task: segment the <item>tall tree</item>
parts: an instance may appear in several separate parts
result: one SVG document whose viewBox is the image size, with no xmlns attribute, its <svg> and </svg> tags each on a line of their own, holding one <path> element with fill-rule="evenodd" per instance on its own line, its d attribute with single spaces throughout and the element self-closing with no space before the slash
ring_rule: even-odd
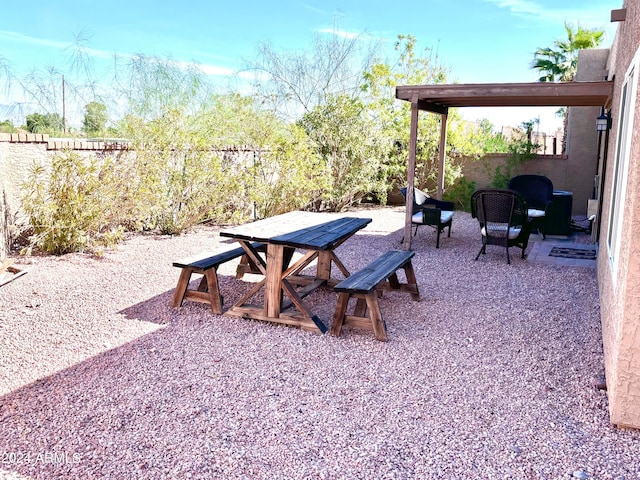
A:
<svg viewBox="0 0 640 480">
<path fill-rule="evenodd" d="M 34 133 L 40 133 L 57 134 L 63 131 L 63 124 L 62 117 L 57 113 L 51 113 L 41 114 L 36 112 L 26 116 L 26 126 L 28 131 Z"/>
<path fill-rule="evenodd" d="M 604 39 L 604 31 L 596 29 L 586 29 L 578 25 L 575 30 L 567 23 L 565 23 L 565 29 L 567 34 L 567 38 L 563 40 L 559 39 L 555 40 L 552 47 L 539 48 L 535 51 L 532 66 L 533 70 L 537 70 L 542 74 L 538 81 L 571 81 L 576 73 L 577 65 L 577 59 L 579 50 L 595 48 L 599 46 Z"/>
<path fill-rule="evenodd" d="M 539 82 L 572 81 L 577 71 L 577 62 L 579 50 L 595 48 L 599 46 L 604 39 L 604 31 L 596 29 L 585 29 L 578 24 L 575 31 L 569 24 L 565 22 L 566 40 L 555 39 L 552 47 L 538 48 L 534 54 L 534 58 L 531 68 L 538 71 L 543 75 L 539 78 Z M 568 108 L 563 108 L 556 113 L 563 116 L 564 129 L 566 133 L 568 124 Z M 562 144 L 562 152 L 566 152 L 566 134 Z"/>
<path fill-rule="evenodd" d="M 363 75 L 373 60 L 377 45 L 369 43 L 365 35 L 345 36 L 336 30 L 331 34 L 317 34 L 309 50 L 290 50 L 276 51 L 270 43 L 264 43 L 259 46 L 257 59 L 248 63 L 247 69 L 255 74 L 253 85 L 257 96 L 265 106 L 274 110 L 282 118 L 288 120 L 297 120 L 303 115 L 326 103 L 330 98 L 346 95 L 352 98 L 359 98 Z"/>
<path fill-rule="evenodd" d="M 85 113 L 83 121 L 83 129 L 87 135 L 92 136 L 104 133 L 108 118 L 107 107 L 103 103 L 92 101 L 85 106 Z"/>
</svg>

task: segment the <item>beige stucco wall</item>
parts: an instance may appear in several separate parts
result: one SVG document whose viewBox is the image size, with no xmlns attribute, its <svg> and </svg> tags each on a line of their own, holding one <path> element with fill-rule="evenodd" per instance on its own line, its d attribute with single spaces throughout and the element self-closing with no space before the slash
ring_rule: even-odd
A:
<svg viewBox="0 0 640 480">
<path fill-rule="evenodd" d="M 594 175 L 597 171 L 597 146 L 594 145 L 593 158 L 589 165 L 581 165 L 579 159 L 573 161 L 571 157 L 551 155 L 539 155 L 529 160 L 518 169 L 518 174 L 538 174 L 547 176 L 552 182 L 555 190 L 571 191 L 573 195 L 572 202 L 572 215 L 587 215 L 587 200 L 592 196 Z M 476 189 L 490 187 L 496 166 L 504 164 L 506 159 L 505 154 L 491 154 L 479 161 L 466 160 L 462 168 L 462 172 L 466 179 L 475 182 Z M 590 122 L 590 129 L 595 135 L 595 115 Z"/>
<path fill-rule="evenodd" d="M 624 6 L 627 10 L 626 21 L 620 23 L 609 60 L 609 76 L 615 79 L 612 113 L 613 121 L 607 159 L 606 178 L 603 193 L 603 204 L 598 268 L 605 363 L 611 422 L 620 426 L 640 428 L 640 234 L 640 145 L 640 98 L 635 99 L 635 109 L 627 183 L 626 197 L 623 205 L 622 236 L 617 270 L 613 271 L 607 239 L 612 187 L 615 164 L 617 133 L 620 110 L 621 89 L 629 66 L 640 47 L 640 0 L 626 0 Z M 636 82 L 640 76 L 637 71 Z"/>
<path fill-rule="evenodd" d="M 568 190 L 567 173 L 568 162 L 566 157 L 550 155 L 539 155 L 528 161 L 519 169 L 518 173 L 527 174 L 540 174 L 549 177 L 552 181 L 556 190 Z M 483 188 L 490 187 L 496 167 L 499 165 L 504 165 L 507 158 L 505 154 L 488 154 L 483 159 L 476 161 L 469 159 L 464 161 L 462 169 L 463 175 L 469 180 L 475 182 L 476 188 Z"/>
<path fill-rule="evenodd" d="M 99 152 L 104 152 L 106 148 L 113 147 L 102 142 L 89 142 L 73 140 L 54 140 L 43 134 L 12 134 L 0 133 L 0 260 L 4 260 L 8 255 L 11 236 L 16 230 L 13 226 L 20 223 L 20 208 L 21 184 L 27 179 L 29 172 L 34 164 L 49 165 L 53 155 L 65 149 L 72 149 L 84 156 L 94 155 Z"/>
<path fill-rule="evenodd" d="M 568 159 L 566 189 L 573 192 L 573 214 L 585 214 L 589 198 L 594 198 L 594 180 L 598 170 L 598 133 L 595 126 L 596 119 L 601 113 L 600 107 L 569 107 L 568 127 L 567 152 Z M 601 81 L 607 78 L 607 61 L 609 54 L 609 49 L 595 49 L 593 50 L 584 50 L 579 53 L 578 64 L 575 81 Z"/>
<path fill-rule="evenodd" d="M 7 220 L 8 210 L 6 203 L 5 183 L 7 182 L 7 169 L 8 143 L 0 141 L 0 261 L 3 261 L 8 255 L 8 227 Z"/>
</svg>

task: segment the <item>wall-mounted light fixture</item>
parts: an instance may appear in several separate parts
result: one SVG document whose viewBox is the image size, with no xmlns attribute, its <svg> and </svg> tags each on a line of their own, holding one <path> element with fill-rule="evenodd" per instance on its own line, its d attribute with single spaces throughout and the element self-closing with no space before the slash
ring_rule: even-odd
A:
<svg viewBox="0 0 640 480">
<path fill-rule="evenodd" d="M 596 122 L 596 127 L 597 131 L 605 131 L 609 129 L 610 127 L 610 117 L 605 113 L 603 113 L 597 117 Z"/>
</svg>

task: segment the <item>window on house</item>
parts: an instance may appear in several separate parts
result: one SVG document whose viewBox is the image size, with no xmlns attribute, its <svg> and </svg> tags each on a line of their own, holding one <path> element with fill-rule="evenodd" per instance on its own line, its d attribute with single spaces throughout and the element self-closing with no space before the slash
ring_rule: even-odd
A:
<svg viewBox="0 0 640 480">
<path fill-rule="evenodd" d="M 634 61 L 628 71 L 622 87 L 617 137 L 611 201 L 609 216 L 609 224 L 607 241 L 609 257 L 613 272 L 617 271 L 621 239 L 628 168 L 628 161 L 630 152 L 637 84 L 637 67 L 640 56 L 640 50 L 636 55 Z"/>
</svg>

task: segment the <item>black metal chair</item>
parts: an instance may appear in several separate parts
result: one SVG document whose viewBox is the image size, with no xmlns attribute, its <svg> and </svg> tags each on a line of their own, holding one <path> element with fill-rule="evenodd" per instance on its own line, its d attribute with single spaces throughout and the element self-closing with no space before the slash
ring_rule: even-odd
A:
<svg viewBox="0 0 640 480">
<path fill-rule="evenodd" d="M 501 189 L 483 189 L 473 193 L 471 199 L 471 209 L 472 217 L 479 220 L 482 239 L 482 247 L 475 259 L 477 261 L 481 254 L 485 254 L 487 245 L 505 246 L 507 255 L 507 263 L 510 264 L 509 247 L 515 246 L 522 249 L 522 258 L 524 259 L 530 233 L 530 224 L 527 212 L 527 203 L 517 191 Z"/>
<path fill-rule="evenodd" d="M 524 198 L 528 206 L 528 215 L 531 221 L 531 226 L 539 232 L 544 240 L 545 218 L 549 207 L 553 201 L 553 192 L 554 188 L 551 180 L 545 176 L 539 175 L 526 174 L 516 176 L 510 179 L 508 186 L 509 189 L 519 192 Z"/>
<path fill-rule="evenodd" d="M 415 227 L 414 237 L 416 235 L 419 227 L 423 225 L 427 225 L 433 227 L 437 233 L 436 248 L 439 248 L 440 234 L 445 228 L 449 228 L 447 236 L 450 238 L 454 206 L 453 202 L 443 201 L 431 198 L 424 192 L 414 187 L 414 195 L 412 211 L 412 223 Z M 402 195 L 406 197 L 406 187 L 401 189 Z"/>
</svg>

